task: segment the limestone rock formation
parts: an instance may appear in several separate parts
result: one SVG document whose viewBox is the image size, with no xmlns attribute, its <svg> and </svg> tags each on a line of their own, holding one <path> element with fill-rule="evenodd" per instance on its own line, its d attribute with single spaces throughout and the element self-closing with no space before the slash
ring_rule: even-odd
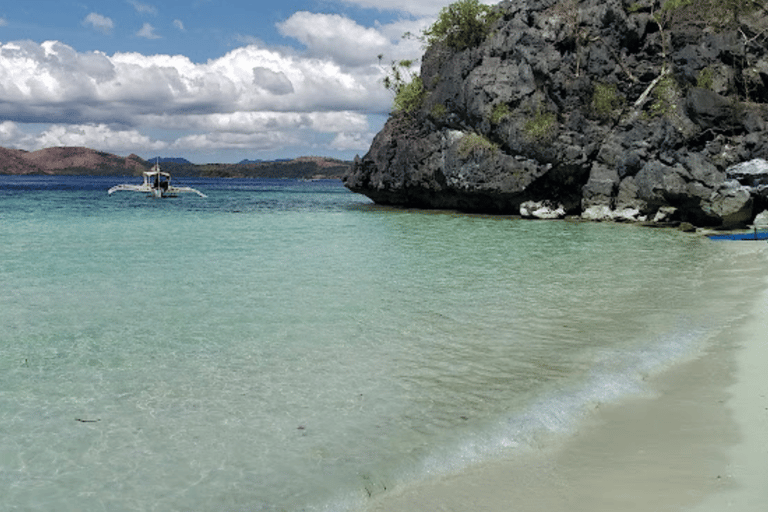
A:
<svg viewBox="0 0 768 512">
<path fill-rule="evenodd" d="M 501 15 L 482 42 L 459 51 L 439 42 L 430 44 L 421 62 L 422 99 L 417 109 L 393 113 L 365 156 L 358 159 L 344 179 L 347 187 L 384 204 L 514 214 L 527 202 L 561 205 L 568 214 L 598 220 L 655 220 L 687 222 L 700 226 L 738 227 L 749 223 L 767 204 L 762 185 L 728 169 L 744 162 L 768 159 L 768 11 L 764 2 L 751 2 L 737 14 L 711 0 L 664 1 L 656 0 L 508 0 L 496 6 Z"/>
</svg>

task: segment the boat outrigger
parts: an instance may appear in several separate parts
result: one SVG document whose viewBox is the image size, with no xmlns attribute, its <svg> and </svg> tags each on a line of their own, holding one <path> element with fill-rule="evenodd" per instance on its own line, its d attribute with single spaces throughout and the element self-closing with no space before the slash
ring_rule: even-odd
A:
<svg viewBox="0 0 768 512">
<path fill-rule="evenodd" d="M 148 171 L 143 172 L 143 182 L 141 185 L 127 184 L 116 185 L 108 190 L 108 194 L 119 191 L 125 191 L 142 192 L 154 197 L 175 197 L 180 193 L 195 193 L 202 197 L 208 197 L 196 189 L 189 187 L 178 187 L 170 184 L 171 180 L 170 174 L 160 170 L 159 161 Z"/>
</svg>

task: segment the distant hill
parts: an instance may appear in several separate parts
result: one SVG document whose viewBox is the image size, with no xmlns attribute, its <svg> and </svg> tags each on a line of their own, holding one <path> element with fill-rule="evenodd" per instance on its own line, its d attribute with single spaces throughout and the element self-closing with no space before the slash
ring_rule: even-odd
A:
<svg viewBox="0 0 768 512">
<path fill-rule="evenodd" d="M 245 159 L 239 162 L 240 165 L 257 164 L 273 162 L 287 162 L 291 160 L 292 159 L 277 159 L 268 161 L 259 159 L 255 160 L 254 160 Z"/>
<path fill-rule="evenodd" d="M 268 161 L 244 164 L 216 164 L 188 165 L 169 163 L 160 166 L 165 170 L 175 176 L 198 177 L 265 178 L 314 179 L 320 178 L 339 179 L 351 168 L 352 162 L 322 157 L 301 157 L 292 160 L 274 161 Z"/>
<path fill-rule="evenodd" d="M 137 176 L 151 167 L 156 159 L 145 160 L 134 154 L 123 157 L 82 147 L 55 147 L 32 152 L 0 147 L 0 174 L 17 175 L 93 175 L 116 176 Z M 183 158 L 160 158 L 161 168 L 175 176 L 189 177 L 274 178 L 311 179 L 325 178 L 330 179 L 339 179 L 351 168 L 352 162 L 323 157 L 301 157 L 296 159 L 230 164 L 193 164 Z"/>
<path fill-rule="evenodd" d="M 177 157 L 154 157 L 147 159 L 147 161 L 153 163 L 157 162 L 161 163 L 165 163 L 172 162 L 170 163 L 189 164 L 193 164 L 185 158 Z"/>
<path fill-rule="evenodd" d="M 81 174 L 90 175 L 139 174 L 148 168 L 147 162 L 134 154 L 127 157 L 122 157 L 81 147 L 54 147 L 32 152 L 4 148 L 0 148 L 0 174 L 47 174 L 76 175 Z"/>
</svg>

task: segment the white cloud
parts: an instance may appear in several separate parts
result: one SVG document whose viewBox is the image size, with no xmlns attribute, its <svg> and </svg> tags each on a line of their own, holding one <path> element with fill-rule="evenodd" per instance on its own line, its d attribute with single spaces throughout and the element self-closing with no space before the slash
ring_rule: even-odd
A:
<svg viewBox="0 0 768 512">
<path fill-rule="evenodd" d="M 284 22 L 277 25 L 278 29 L 282 35 L 297 39 L 306 47 L 308 56 L 335 62 L 347 68 L 356 68 L 356 73 L 366 66 L 379 66 L 378 56 L 382 55 L 382 64 L 387 65 L 392 61 L 407 59 L 417 61 L 423 51 L 423 44 L 416 37 L 404 38 L 403 35 L 407 33 L 418 35 L 432 22 L 425 18 L 416 20 L 401 20 L 385 25 L 378 25 L 373 28 L 366 28 L 347 18 L 336 15 L 317 14 L 306 12 L 298 12 Z"/>
<path fill-rule="evenodd" d="M 344 2 L 362 7 L 382 10 L 399 11 L 416 16 L 436 16 L 442 8 L 447 6 L 455 2 L 455 0 L 420 0 L 416 2 L 412 0 L 343 0 Z M 481 0 L 480 3 L 490 5 L 497 4 L 499 0 Z"/>
<path fill-rule="evenodd" d="M 302 11 L 294 14 L 287 20 L 277 25 L 278 29 L 282 35 L 293 37 L 306 46 L 310 55 L 322 58 L 329 58 L 339 63 L 354 66 L 369 64 L 375 61 L 377 55 L 385 51 L 391 42 L 375 29 L 362 27 L 354 21 L 339 15 L 317 14 Z"/>
<path fill-rule="evenodd" d="M 158 39 L 162 37 L 160 35 L 156 34 L 155 29 L 152 25 L 148 23 L 144 23 L 142 27 L 136 34 L 139 37 L 150 39 Z"/>
<path fill-rule="evenodd" d="M 327 148 L 339 151 L 355 150 L 360 151 L 367 149 L 374 135 L 364 115 L 350 112 L 269 113 L 239 112 L 230 114 L 193 115 L 154 115 L 142 116 L 137 121 L 140 126 L 134 129 L 116 129 L 104 124 L 65 125 L 56 123 L 33 135 L 24 134 L 15 123 L 8 121 L 0 123 L 0 141 L 3 145 L 31 151 L 47 147 L 60 146 L 83 146 L 120 154 L 153 151 L 181 151 L 188 153 L 237 149 L 255 151 L 278 150 L 285 146 L 306 144 L 322 133 L 335 136 Z M 190 130 L 195 132 L 169 141 L 153 139 L 141 132 L 153 129 L 174 130 Z"/>
<path fill-rule="evenodd" d="M 110 33 L 114 26 L 113 22 L 110 18 L 106 17 L 94 12 L 89 13 L 83 21 L 83 24 L 92 26 L 95 29 L 106 34 Z"/>
<path fill-rule="evenodd" d="M 29 41 L 0 44 L 0 99 L 0 118 L 11 120 L 38 115 L 55 117 L 63 110 L 79 119 L 94 115 L 93 122 L 102 122 L 100 117 L 111 111 L 113 116 L 121 116 L 123 110 L 141 113 L 186 111 L 191 113 L 271 110 L 275 111 L 361 110 L 380 103 L 386 95 L 368 89 L 376 77 L 377 70 L 370 69 L 364 74 L 352 74 L 329 60 L 300 58 L 251 45 L 236 49 L 217 59 L 198 64 L 183 56 L 154 55 L 147 56 L 136 53 L 119 53 L 109 56 L 100 52 L 78 52 L 63 43 L 50 41 L 39 44 Z"/>
<path fill-rule="evenodd" d="M 224 114 L 166 115 L 147 115 L 139 117 L 136 121 L 143 126 L 149 126 L 174 130 L 189 129 L 197 131 L 229 133 L 280 132 L 288 132 L 309 131 L 321 133 L 335 133 L 346 130 L 351 131 L 365 131 L 369 129 L 366 116 L 353 112 L 310 112 L 306 113 L 288 112 L 236 112 Z"/>
<path fill-rule="evenodd" d="M 419 20 L 366 28 L 340 16 L 297 13 L 280 28 L 305 43 L 307 50 L 303 55 L 286 48 L 270 48 L 256 41 L 199 64 L 182 55 L 146 55 L 134 53 L 79 52 L 60 41 L 0 43 L 0 138 L 5 146 L 33 149 L 55 145 L 80 145 L 123 154 L 153 149 L 199 151 L 238 148 L 242 151 L 312 145 L 334 151 L 364 150 L 378 127 L 369 126 L 369 116 L 388 112 L 392 99 L 381 83 L 385 70 L 376 60 L 379 53 L 386 55 L 384 60 L 417 57 L 421 51 L 419 43 L 400 39 L 404 27 L 418 26 Z M 92 25 L 105 18 L 93 12 Z M 44 127 L 31 135 L 30 128 L 37 124 Z M 146 34 L 155 34 L 150 24 Z"/>
<path fill-rule="evenodd" d="M 261 88 L 270 93 L 277 95 L 283 95 L 293 93 L 294 91 L 293 85 L 283 72 L 276 72 L 264 67 L 255 67 L 253 70 L 254 80 L 253 82 L 255 86 Z"/>
<path fill-rule="evenodd" d="M 169 149 L 187 153 L 214 150 L 235 150 L 262 151 L 279 150 L 288 146 L 311 145 L 322 145 L 326 150 L 347 151 L 363 151 L 369 147 L 374 134 L 370 130 L 365 116 L 353 113 L 310 113 L 306 114 L 286 113 L 267 114 L 261 113 L 237 113 L 233 114 L 186 117 L 173 120 L 164 119 L 166 128 L 182 121 L 188 127 L 200 132 L 180 138 L 170 144 Z M 322 142 L 323 134 L 335 136 L 331 143 Z M 341 134 L 340 130 L 351 130 Z M 353 133 L 359 129 L 362 133 Z"/>
<path fill-rule="evenodd" d="M 32 151 L 47 147 L 66 146 L 83 146 L 118 153 L 127 154 L 139 150 L 163 150 L 169 145 L 165 142 L 154 140 L 134 129 L 128 130 L 116 130 L 104 124 L 72 125 L 63 125 L 57 124 L 51 125 L 37 134 L 22 134 L 19 129 L 6 123 L 0 124 L 0 139 L 16 148 Z M 6 138 L 6 127 L 11 132 Z"/>
<path fill-rule="evenodd" d="M 22 138 L 23 136 L 16 123 L 9 121 L 5 121 L 0 124 L 0 140 L 4 143 L 10 142 L 14 142 Z"/>
<path fill-rule="evenodd" d="M 173 23 L 174 27 L 181 31 L 185 31 L 185 27 L 182 21 L 177 19 L 173 21 Z"/>
<path fill-rule="evenodd" d="M 98 87 L 115 76 L 113 65 L 105 55 L 99 52 L 78 53 L 70 47 L 59 42 L 49 41 L 39 45 L 29 41 L 4 44 L 0 44 L 0 95 L 6 102 L 0 104 L 0 108 L 13 108 L 21 112 L 25 111 L 28 103 L 36 104 L 43 102 L 62 103 L 84 101 L 92 101 L 98 93 Z"/>
<path fill-rule="evenodd" d="M 376 29 L 389 39 L 395 50 L 399 51 L 404 54 L 409 53 L 412 59 L 414 55 L 419 56 L 423 53 L 423 43 L 417 39 L 434 21 L 432 18 L 421 18 L 414 20 L 399 20 L 386 25 L 377 24 Z M 410 38 L 403 38 L 406 33 L 411 34 Z"/>
<path fill-rule="evenodd" d="M 5 26 L 8 24 L 7 20 L 5 18 L 1 17 L 0 18 L 0 27 Z"/>
<path fill-rule="evenodd" d="M 146 14 L 155 15 L 157 14 L 157 10 L 154 6 L 133 0 L 130 0 L 128 3 L 133 6 L 136 11 L 141 14 Z"/>
<path fill-rule="evenodd" d="M 182 151 L 221 150 L 241 149 L 246 150 L 272 150 L 291 145 L 297 144 L 302 141 L 290 132 L 273 132 L 241 133 L 217 132 L 185 136 L 175 141 L 169 148 Z"/>
<path fill-rule="evenodd" d="M 371 132 L 339 132 L 329 146 L 334 149 L 342 151 L 353 150 L 367 150 L 370 146 L 375 134 Z"/>
</svg>

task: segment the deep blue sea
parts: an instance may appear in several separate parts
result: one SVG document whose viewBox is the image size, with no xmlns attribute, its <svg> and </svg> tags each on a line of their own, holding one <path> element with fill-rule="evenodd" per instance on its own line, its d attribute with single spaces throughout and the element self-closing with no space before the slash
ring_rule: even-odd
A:
<svg viewBox="0 0 768 512">
<path fill-rule="evenodd" d="M 680 232 L 627 225 L 520 219 L 379 207 L 335 181 L 176 179 L 177 184 L 195 187 L 209 196 L 154 199 L 129 191 L 107 196 L 109 186 L 139 178 L 0 176 L 0 509 L 10 511 L 360 511 L 373 496 L 494 458 L 543 449 L 549 438 L 572 435 L 595 404 L 651 393 L 646 378 L 698 355 L 742 313 L 745 291 L 754 285 L 727 244 Z"/>
</svg>

